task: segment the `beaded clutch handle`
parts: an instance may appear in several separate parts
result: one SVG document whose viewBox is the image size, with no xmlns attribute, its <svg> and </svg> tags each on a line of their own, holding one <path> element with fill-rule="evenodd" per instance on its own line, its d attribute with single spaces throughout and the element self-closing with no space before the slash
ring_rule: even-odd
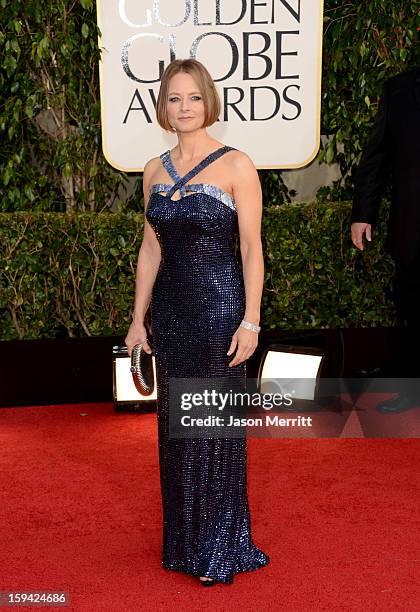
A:
<svg viewBox="0 0 420 612">
<path fill-rule="evenodd" d="M 131 357 L 131 367 L 130 369 L 132 373 L 134 383 L 137 390 L 142 396 L 148 396 L 152 394 L 154 390 L 154 380 L 153 357 L 153 348 L 151 354 L 147 353 L 143 348 L 143 343 L 139 343 L 133 347 Z M 148 341 L 150 346 L 150 341 Z"/>
</svg>

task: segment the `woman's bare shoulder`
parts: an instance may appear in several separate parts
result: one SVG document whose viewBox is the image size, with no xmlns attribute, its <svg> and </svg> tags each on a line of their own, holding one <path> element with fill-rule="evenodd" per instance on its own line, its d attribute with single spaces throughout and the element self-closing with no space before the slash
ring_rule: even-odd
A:
<svg viewBox="0 0 420 612">
<path fill-rule="evenodd" d="M 232 149 L 227 156 L 227 160 L 233 165 L 238 167 L 239 166 L 245 167 L 250 165 L 254 165 L 254 163 L 248 154 L 243 151 L 239 149 Z"/>
<path fill-rule="evenodd" d="M 226 161 L 230 164 L 232 171 L 236 171 L 245 172 L 248 170 L 253 169 L 255 170 L 255 166 L 251 158 L 247 153 L 239 149 L 235 149 L 228 152 Z"/>
<path fill-rule="evenodd" d="M 161 163 L 159 155 L 148 160 L 145 165 L 143 170 L 144 174 L 151 176 Z"/>
<path fill-rule="evenodd" d="M 159 175 L 159 168 L 161 165 L 161 161 L 159 156 L 151 158 L 147 161 L 144 167 L 143 174 L 143 184 L 147 187 L 155 181 L 155 177 Z"/>
</svg>

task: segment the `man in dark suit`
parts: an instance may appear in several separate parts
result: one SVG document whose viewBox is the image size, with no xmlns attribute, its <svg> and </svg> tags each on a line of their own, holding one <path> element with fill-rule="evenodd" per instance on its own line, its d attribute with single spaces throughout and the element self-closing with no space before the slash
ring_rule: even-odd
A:
<svg viewBox="0 0 420 612">
<path fill-rule="evenodd" d="M 399 364 L 398 376 L 405 378 L 420 378 L 420 67 L 397 75 L 385 82 L 379 103 L 377 116 L 368 141 L 363 151 L 356 176 L 351 225 L 352 240 L 357 249 L 364 250 L 363 238 L 372 241 L 372 227 L 376 224 L 380 205 L 386 183 L 390 178 L 392 191 L 388 231 L 388 244 L 395 263 L 394 296 L 400 339 L 395 362 Z M 382 412 L 390 413 L 401 412 L 420 405 L 418 385 L 414 384 L 411 388 L 408 384 L 396 398 L 383 402 L 377 408 Z"/>
</svg>

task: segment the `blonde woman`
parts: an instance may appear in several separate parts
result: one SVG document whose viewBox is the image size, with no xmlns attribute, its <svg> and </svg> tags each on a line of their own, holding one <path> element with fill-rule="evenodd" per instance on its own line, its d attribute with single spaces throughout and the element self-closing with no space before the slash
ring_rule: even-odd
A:
<svg viewBox="0 0 420 612">
<path fill-rule="evenodd" d="M 194 59 L 174 60 L 164 71 L 157 103 L 157 119 L 161 127 L 176 134 L 179 143 L 173 148 L 146 163 L 143 178 L 145 213 L 144 235 L 138 259 L 133 320 L 125 340 L 130 356 L 134 344 L 141 343 L 150 352 L 144 320 L 149 304 L 157 373 L 157 404 L 159 454 L 163 517 L 163 567 L 197 576 L 204 586 L 232 582 L 235 573 L 255 570 L 269 563 L 269 558 L 252 541 L 247 492 L 247 459 L 246 438 L 177 439 L 169 436 L 169 378 L 189 378 L 230 377 L 246 379 L 246 361 L 257 347 L 264 268 L 260 235 L 261 227 L 262 197 L 258 174 L 251 160 L 246 154 L 211 137 L 205 129 L 217 121 L 220 111 L 220 101 L 213 80 L 203 64 Z M 234 243 L 239 236 L 242 267 L 234 254 Z"/>
</svg>

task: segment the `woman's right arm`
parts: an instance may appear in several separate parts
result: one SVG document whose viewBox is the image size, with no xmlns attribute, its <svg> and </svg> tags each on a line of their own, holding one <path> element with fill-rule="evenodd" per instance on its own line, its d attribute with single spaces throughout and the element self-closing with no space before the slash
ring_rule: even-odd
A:
<svg viewBox="0 0 420 612">
<path fill-rule="evenodd" d="M 125 341 L 128 351 L 129 357 L 135 344 L 139 343 L 143 343 L 144 350 L 149 353 L 151 352 L 150 346 L 145 340 L 147 336 L 147 331 L 144 325 L 144 319 L 151 300 L 152 291 L 153 287 L 161 261 L 161 251 L 159 242 L 153 229 L 148 222 L 145 214 L 144 221 L 144 234 L 138 256 L 136 275 L 136 279 L 135 300 L 133 312 L 133 320 L 131 324 Z M 146 214 L 149 199 L 150 179 L 153 169 L 153 160 L 150 160 L 145 166 L 143 176 L 144 209 Z"/>
</svg>

